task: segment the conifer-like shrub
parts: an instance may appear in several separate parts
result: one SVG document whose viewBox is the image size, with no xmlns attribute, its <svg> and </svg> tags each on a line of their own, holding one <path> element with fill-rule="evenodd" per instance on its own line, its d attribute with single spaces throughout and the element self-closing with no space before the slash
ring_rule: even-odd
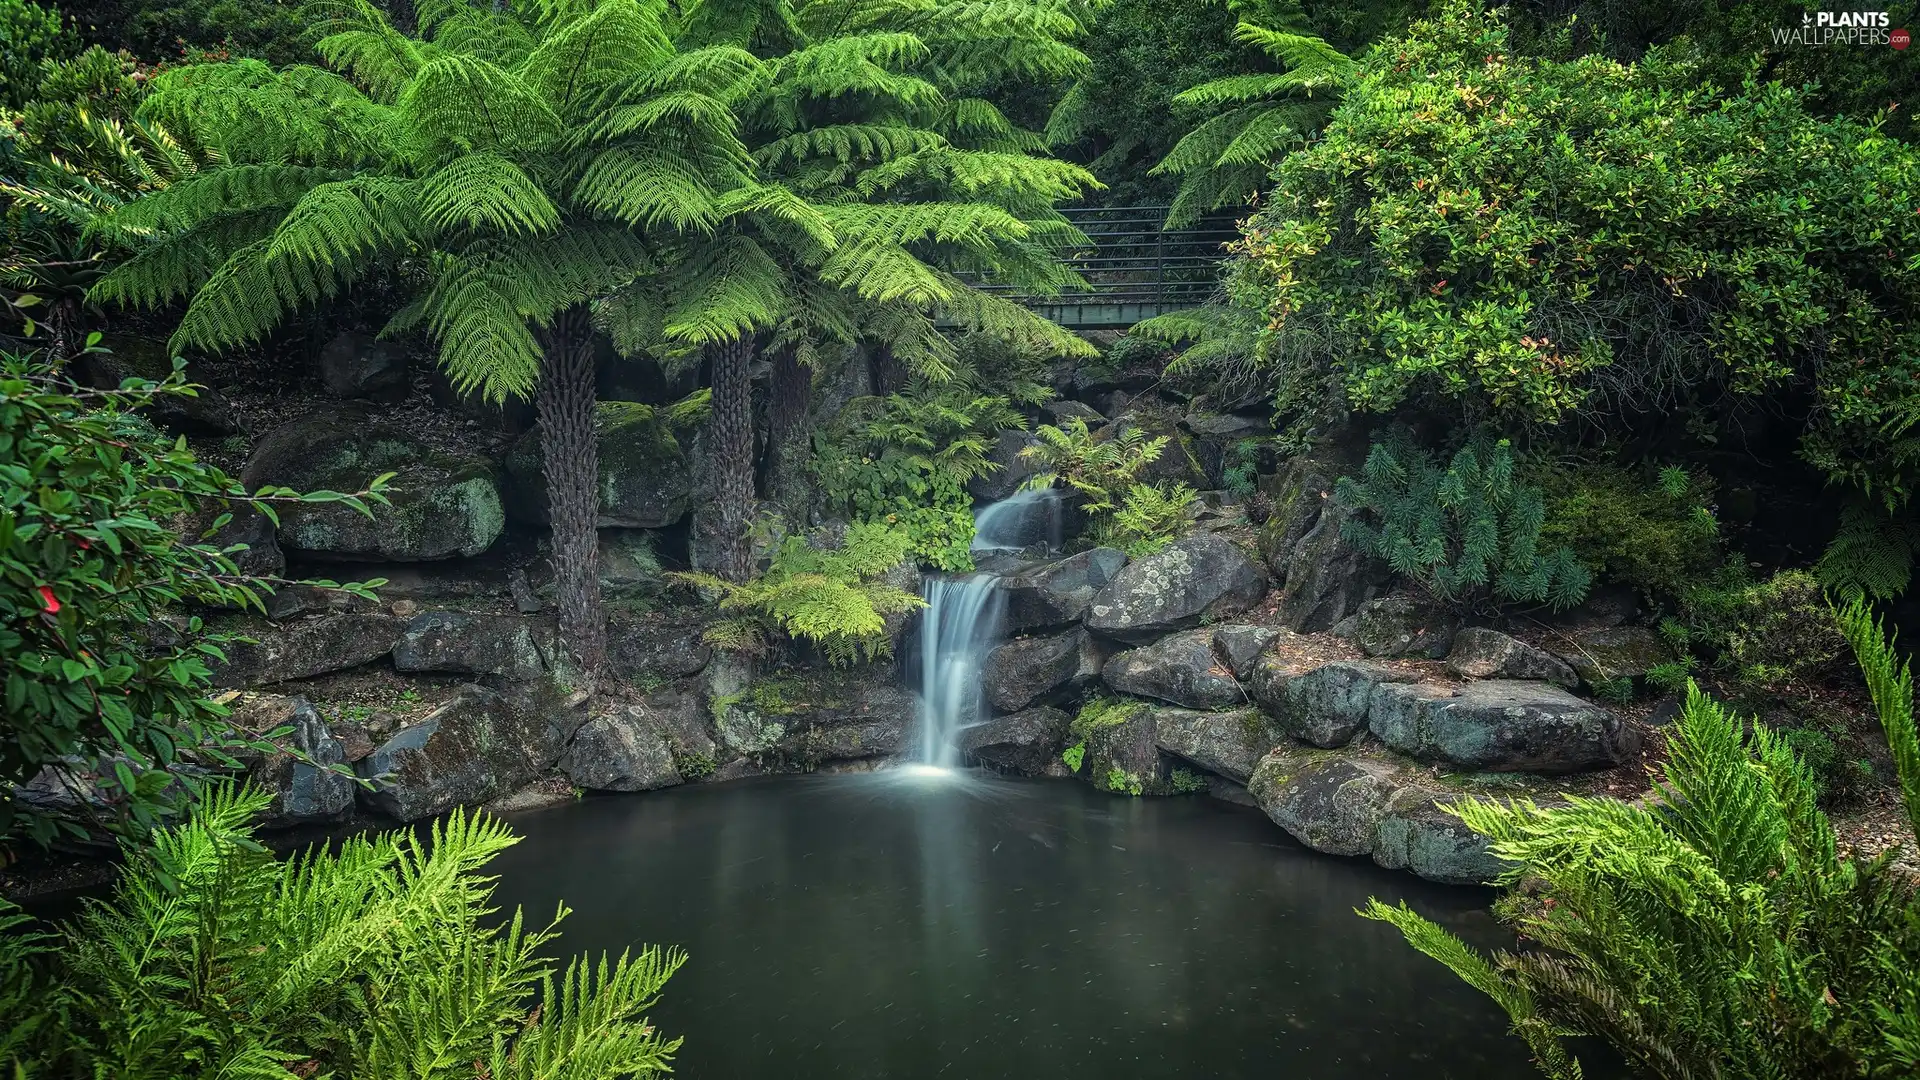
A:
<svg viewBox="0 0 1920 1080">
<path fill-rule="evenodd" d="M 0 901 L 0 1066 L 13 1076 L 111 1076 L 121 1080 L 291 1080 L 319 1076 L 373 1080 L 622 1080 L 665 1074 L 681 1040 L 663 1035 L 645 1019 L 665 982 L 686 959 L 680 950 L 649 947 L 617 957 L 578 957 L 561 969 L 549 959 L 564 906 L 544 928 L 492 917 L 493 879 L 482 874 L 485 864 L 517 839 L 498 821 L 456 811 L 422 839 L 410 830 L 354 838 L 280 860 L 252 840 L 247 823 L 271 802 L 263 792 L 214 787 L 185 821 L 126 847 L 126 866 L 110 899 L 91 901 L 71 923 L 44 930 Z"/>
<path fill-rule="evenodd" d="M 1562 1039 L 1585 1035 L 1603 1037 L 1642 1075 L 1659 1078 L 1912 1076 L 1920 1060 L 1920 900 L 1910 879 L 1892 870 L 1888 859 L 1841 856 L 1833 829 L 1818 807 L 1815 777 L 1787 740 L 1690 688 L 1654 796 L 1643 806 L 1602 798 L 1569 797 L 1561 807 L 1464 799 L 1449 808 L 1514 866 L 1502 880 L 1515 887 L 1498 906 L 1504 920 L 1540 948 L 1483 955 L 1409 909 L 1372 901 L 1362 914 L 1397 925 L 1414 947 L 1445 964 L 1506 1010 L 1546 1076 L 1574 1080 L 1582 1071 Z M 1912 675 L 1864 604 L 1856 602 L 1840 614 L 1894 753 L 1910 828 L 1920 828 L 1920 739 L 1915 735 Z"/>
<path fill-rule="evenodd" d="M 1566 546 L 1543 546 L 1544 502 L 1539 489 L 1518 482 L 1510 443 L 1477 433 L 1444 467 L 1403 429 L 1395 429 L 1372 447 L 1360 478 L 1341 478 L 1337 488 L 1340 499 L 1359 510 L 1343 527 L 1342 535 L 1359 550 L 1377 557 L 1442 600 L 1469 606 L 1486 597 L 1514 603 L 1549 603 L 1558 610 L 1581 602 L 1590 586 L 1591 575 Z"/>
<path fill-rule="evenodd" d="M 747 652 L 763 652 L 777 634 L 816 645 L 835 666 L 880 659 L 891 653 L 887 617 L 920 608 L 924 601 L 884 579 L 906 561 L 913 544 L 906 534 L 883 523 L 863 522 L 850 525 L 837 548 L 820 547 L 801 536 L 787 536 L 765 572 L 739 585 L 706 573 L 676 573 L 673 578 L 720 594 L 719 608 L 732 614 L 709 627 L 705 638 L 718 647 Z"/>
</svg>

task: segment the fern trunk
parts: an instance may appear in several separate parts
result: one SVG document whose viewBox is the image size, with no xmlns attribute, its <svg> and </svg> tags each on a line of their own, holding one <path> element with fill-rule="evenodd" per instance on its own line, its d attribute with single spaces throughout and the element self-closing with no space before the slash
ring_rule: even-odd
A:
<svg viewBox="0 0 1920 1080">
<path fill-rule="evenodd" d="M 810 496 L 807 467 L 811 446 L 811 413 L 812 369 L 799 360 L 792 349 L 782 349 L 773 361 L 764 488 L 767 498 L 777 504 L 792 526 L 799 527 L 805 524 Z"/>
<path fill-rule="evenodd" d="M 552 531 L 552 555 L 561 637 L 589 677 L 599 672 L 607 653 L 600 592 L 596 522 L 598 465 L 592 332 L 586 310 L 577 308 L 561 316 L 547 335 L 542 376 L 536 397 Z"/>
<path fill-rule="evenodd" d="M 899 392 L 905 388 L 908 375 L 906 368 L 889 344 L 880 343 L 873 346 L 869 356 L 869 372 L 874 395 L 884 397 Z"/>
<path fill-rule="evenodd" d="M 712 388 L 711 448 L 714 495 L 717 514 L 717 530 L 712 570 L 729 581 L 744 582 L 752 575 L 748 535 L 754 492 L 754 440 L 752 424 L 749 366 L 755 350 L 753 339 L 746 337 L 709 347 Z"/>
</svg>

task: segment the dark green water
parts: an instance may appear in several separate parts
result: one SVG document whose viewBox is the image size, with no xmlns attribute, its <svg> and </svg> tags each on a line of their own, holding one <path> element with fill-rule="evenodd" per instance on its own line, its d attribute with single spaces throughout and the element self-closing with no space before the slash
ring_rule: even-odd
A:
<svg viewBox="0 0 1920 1080">
<path fill-rule="evenodd" d="M 1352 914 L 1369 895 L 1406 900 L 1475 943 L 1498 944 L 1502 935 L 1482 909 L 1490 893 L 1427 885 L 1407 875 L 1301 849 L 1257 812 L 1203 798 L 1125 800 L 1068 781 L 934 780 L 895 773 L 770 779 L 585 802 L 513 821 L 525 840 L 498 861 L 502 900 L 544 918 L 562 897 L 574 911 L 562 926 L 565 952 L 670 942 L 692 953 L 653 1018 L 686 1040 L 676 1075 L 694 1080 L 864 1080 L 868 1078 L 1260 1078 L 1264 1080 L 1502 1080 L 1536 1076 L 1500 1012 L 1383 926 Z"/>
</svg>

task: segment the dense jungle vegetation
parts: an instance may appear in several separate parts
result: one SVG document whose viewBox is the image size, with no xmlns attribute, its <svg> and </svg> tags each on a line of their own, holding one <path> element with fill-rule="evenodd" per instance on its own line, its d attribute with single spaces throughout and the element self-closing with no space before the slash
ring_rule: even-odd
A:
<svg viewBox="0 0 1920 1080">
<path fill-rule="evenodd" d="M 1619 596 L 1657 631 L 1662 657 L 1634 675 L 1589 679 L 1596 697 L 1675 703 L 1649 799 L 1468 803 L 1458 815 L 1515 865 L 1498 911 L 1534 945 L 1485 958 L 1404 908 L 1369 909 L 1502 1005 L 1548 1076 L 1581 1075 L 1566 1038 L 1598 1035 L 1649 1077 L 1894 1077 L 1920 1072 L 1920 898 L 1910 860 L 1842 844 L 1829 817 L 1879 800 L 1910 855 L 1920 824 L 1920 745 L 1900 631 L 1917 629 L 1911 587 L 1920 529 L 1920 158 L 1909 119 L 1920 59 L 1885 44 L 1777 45 L 1801 4 L 1432 0 L 112 0 L 72 6 L 0 0 L 0 200 L 5 207 L 0 374 L 0 843 L 8 854 L 110 836 L 126 862 L 114 893 L 53 930 L 0 905 L 0 1060 L 22 1077 L 152 1075 L 614 1077 L 665 1071 L 677 1044 L 643 1018 L 682 956 L 668 949 L 556 968 L 543 956 L 554 930 L 490 924 L 484 862 L 513 839 L 491 819 L 461 816 L 276 862 L 251 836 L 263 797 L 226 779 L 288 732 L 242 728 L 213 687 L 243 614 L 300 589 L 368 599 L 383 582 L 308 576 L 249 558 L 248 523 L 328 509 L 347 522 L 398 512 L 400 460 L 338 485 L 257 483 L 219 436 L 188 429 L 206 362 L 311 372 L 320 343 L 343 328 L 426 359 L 441 405 L 523 442 L 572 692 L 611 684 L 601 520 L 616 431 L 640 431 L 695 491 L 667 584 L 713 612 L 701 631 L 715 649 L 852 666 L 882 658 L 920 599 L 895 570 L 970 571 L 976 506 L 1025 485 L 1066 495 L 1075 545 L 1151 555 L 1225 502 L 1250 531 L 1270 526 L 1288 474 L 1315 462 L 1350 515 L 1340 536 L 1424 602 L 1468 618 L 1553 614 Z M 1063 210 L 1151 206 L 1168 227 L 1232 221 L 1214 298 L 1115 334 L 1075 335 L 1022 304 L 1086 288 L 1070 257 L 1089 241 Z M 52 813 L 22 792 L 76 761 L 98 773 L 85 815 Z M 1209 466 L 1147 396 L 1195 417 L 1245 419 Z M 1110 410 L 1068 400 L 1074 380 L 1128 389 Z M 159 363 L 135 363 L 134 338 L 165 341 Z"/>
</svg>

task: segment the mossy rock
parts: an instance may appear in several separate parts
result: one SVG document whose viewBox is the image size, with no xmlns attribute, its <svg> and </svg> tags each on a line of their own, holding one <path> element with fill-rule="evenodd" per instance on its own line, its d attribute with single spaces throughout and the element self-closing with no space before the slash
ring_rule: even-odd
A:
<svg viewBox="0 0 1920 1080">
<path fill-rule="evenodd" d="M 353 414 L 326 414 L 289 424 L 262 440 L 240 478 L 249 489 L 276 484 L 302 490 L 358 491 L 380 473 L 396 473 L 387 492 L 390 506 L 375 506 L 372 519 L 340 503 L 291 506 L 281 510 L 280 547 L 322 558 L 363 561 L 419 561 L 478 555 L 488 549 L 504 529 L 505 517 L 493 464 L 481 456 L 439 451 L 395 429 Z"/>
<path fill-rule="evenodd" d="M 659 528 L 679 522 L 690 509 L 693 470 L 670 425 L 650 406 L 628 402 L 604 401 L 597 404 L 599 464 L 597 525 L 602 528 Z M 517 520 L 545 526 L 550 520 L 539 431 L 537 427 L 513 444 L 503 463 L 507 476 L 507 511 Z"/>
</svg>

